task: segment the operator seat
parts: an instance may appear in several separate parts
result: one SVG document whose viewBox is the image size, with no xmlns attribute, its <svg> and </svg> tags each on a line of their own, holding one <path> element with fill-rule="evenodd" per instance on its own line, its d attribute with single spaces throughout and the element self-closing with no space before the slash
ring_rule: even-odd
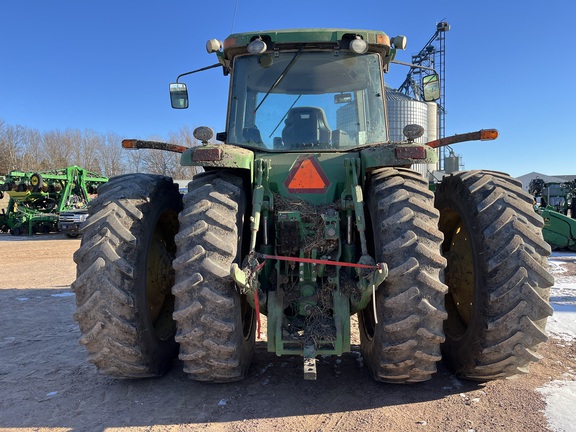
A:
<svg viewBox="0 0 576 432">
<path fill-rule="evenodd" d="M 285 126 L 282 132 L 282 138 L 285 147 L 290 148 L 311 147 L 315 146 L 326 147 L 330 146 L 331 135 L 331 131 L 328 125 L 325 113 L 320 107 L 296 107 L 289 110 L 285 122 Z"/>
</svg>

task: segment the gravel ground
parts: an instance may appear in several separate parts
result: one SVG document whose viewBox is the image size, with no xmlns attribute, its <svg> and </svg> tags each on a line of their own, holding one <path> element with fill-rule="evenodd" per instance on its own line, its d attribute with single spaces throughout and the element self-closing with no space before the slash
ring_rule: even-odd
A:
<svg viewBox="0 0 576 432">
<path fill-rule="evenodd" d="M 256 355 L 248 377 L 240 383 L 211 385 L 189 381 L 176 360 L 171 371 L 164 378 L 135 381 L 114 380 L 98 374 L 95 368 L 86 361 L 87 355 L 78 343 L 79 331 L 72 317 L 75 307 L 75 298 L 69 287 L 75 276 L 75 267 L 71 257 L 81 242 L 58 234 L 18 237 L 0 233 L 1 278 L 0 283 L 0 316 L 4 319 L 0 328 L 0 431 L 68 430 L 81 431 L 180 431 L 184 430 L 223 431 L 281 430 L 286 431 L 383 431 L 536 431 L 551 430 L 545 414 L 545 395 L 537 389 L 557 380 L 573 380 L 576 367 L 576 346 L 564 340 L 552 339 L 541 347 L 542 360 L 531 367 L 531 373 L 516 379 L 480 384 L 459 380 L 441 364 L 433 379 L 421 384 L 401 386 L 376 383 L 370 378 L 361 358 L 356 333 L 352 353 L 340 357 L 319 358 L 317 381 L 303 381 L 302 376 L 302 359 L 298 357 L 278 357 L 267 352 L 264 341 L 258 341 Z M 576 274 L 576 265 L 568 269 Z"/>
</svg>

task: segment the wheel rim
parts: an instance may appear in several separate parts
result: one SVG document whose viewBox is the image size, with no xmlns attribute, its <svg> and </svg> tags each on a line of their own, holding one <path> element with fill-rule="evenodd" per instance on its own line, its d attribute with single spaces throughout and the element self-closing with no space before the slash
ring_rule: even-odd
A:
<svg viewBox="0 0 576 432">
<path fill-rule="evenodd" d="M 456 312 L 464 329 L 465 330 L 471 322 L 474 305 L 474 269 L 472 248 L 470 242 L 470 236 L 462 221 L 459 221 L 450 240 L 450 247 L 448 253 L 448 265 L 446 271 L 446 281 L 449 287 L 449 295 L 447 299 L 451 304 L 446 306 L 451 306 Z"/>
<path fill-rule="evenodd" d="M 160 220 L 152 236 L 148 252 L 146 271 L 146 302 L 150 319 L 153 325 L 157 337 L 162 340 L 167 340 L 174 334 L 175 328 L 175 324 L 172 318 L 172 314 L 174 301 L 171 292 L 171 288 L 174 282 L 174 272 L 172 266 L 172 262 L 174 255 L 173 241 L 165 231 Z"/>
<path fill-rule="evenodd" d="M 245 340 L 249 339 L 253 330 L 254 322 L 255 311 L 249 303 L 245 295 L 241 295 L 241 315 L 243 331 L 243 336 Z"/>
<path fill-rule="evenodd" d="M 374 334 L 376 325 L 375 317 L 373 311 L 373 302 L 371 301 L 360 313 L 362 318 L 361 323 L 362 329 L 365 336 L 370 341 L 374 338 Z"/>
</svg>

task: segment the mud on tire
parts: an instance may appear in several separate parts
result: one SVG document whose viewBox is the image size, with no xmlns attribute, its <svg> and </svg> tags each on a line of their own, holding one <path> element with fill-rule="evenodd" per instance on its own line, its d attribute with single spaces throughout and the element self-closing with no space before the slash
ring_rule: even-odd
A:
<svg viewBox="0 0 576 432">
<path fill-rule="evenodd" d="M 410 170 L 386 168 L 374 172 L 367 188 L 369 214 L 372 221 L 375 261 L 387 263 L 389 270 L 389 275 L 376 291 L 376 304 L 377 324 L 374 316 L 372 303 L 358 314 L 363 358 L 375 380 L 394 383 L 408 383 L 428 380 L 436 370 L 436 362 L 441 359 L 440 345 L 444 340 L 442 325 L 447 315 L 444 309 L 444 296 L 447 288 L 442 281 L 446 261 L 439 252 L 443 237 L 437 227 L 439 216 L 433 205 L 433 194 L 429 191 L 427 183 L 421 175 Z"/>
<path fill-rule="evenodd" d="M 177 354 L 177 345 L 174 339 L 175 324 L 172 318 L 174 299 L 170 292 L 174 278 L 171 263 L 176 251 L 174 239 L 178 229 L 177 215 L 182 205 L 177 186 L 167 177 L 143 174 L 132 174 L 113 178 L 99 188 L 99 196 L 90 203 L 88 220 L 82 229 L 82 243 L 74 257 L 77 267 L 77 278 L 71 288 L 76 294 L 77 307 L 74 317 L 80 327 L 81 335 L 80 342 L 88 351 L 89 359 L 103 374 L 119 378 L 139 378 L 163 375 Z"/>
<path fill-rule="evenodd" d="M 255 338 L 255 314 L 243 295 L 240 294 L 230 275 L 230 267 L 233 262 L 240 263 L 246 201 L 246 197 L 241 179 L 225 172 L 199 174 L 189 185 L 189 191 L 184 198 L 184 209 L 180 215 L 180 230 L 176 238 L 178 253 L 174 266 L 176 273 L 176 283 L 172 290 L 177 302 L 174 315 L 178 327 L 176 338 L 180 345 L 179 359 L 184 363 L 184 370 L 194 381 L 227 382 L 243 379 L 248 370 L 254 350 Z"/>
<path fill-rule="evenodd" d="M 435 205 L 440 210 L 440 228 L 445 237 L 442 249 L 447 259 L 446 280 L 449 290 L 446 300 L 448 318 L 444 326 L 447 339 L 442 348 L 444 356 L 459 376 L 474 380 L 487 380 L 506 377 L 527 372 L 528 363 L 540 359 L 535 348 L 547 339 L 545 328 L 547 318 L 552 312 L 548 298 L 553 279 L 547 270 L 547 257 L 551 250 L 542 237 L 543 220 L 533 209 L 532 197 L 523 191 L 520 182 L 502 173 L 483 171 L 459 172 L 444 179 L 437 189 Z"/>
</svg>

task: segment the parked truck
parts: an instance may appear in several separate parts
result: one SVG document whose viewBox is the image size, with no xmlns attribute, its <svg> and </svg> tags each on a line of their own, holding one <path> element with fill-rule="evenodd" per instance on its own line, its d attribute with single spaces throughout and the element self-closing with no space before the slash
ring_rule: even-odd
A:
<svg viewBox="0 0 576 432">
<path fill-rule="evenodd" d="M 404 35 L 390 38 L 385 32 L 349 29 L 301 29 L 240 33 L 206 43 L 219 62 L 202 70 L 219 67 L 230 80 L 226 128 L 215 136 L 209 127 L 198 127 L 193 134 L 201 144 L 190 149 L 166 143 L 125 140 L 125 148 L 154 148 L 182 152 L 181 165 L 202 167 L 204 171 L 193 178 L 183 198 L 171 178 L 138 173 L 112 178 L 89 206 L 89 216 L 79 250 L 74 254 L 78 274 L 73 286 L 77 301 L 76 318 L 89 359 L 103 374 L 123 379 L 162 375 L 178 356 L 188 376 L 197 381 L 226 382 L 243 379 L 249 370 L 257 336 L 262 331 L 260 317 L 266 316 L 267 349 L 279 355 L 302 355 L 303 378 L 316 379 L 316 357 L 351 352 L 351 316 L 358 315 L 361 354 L 374 380 L 396 383 L 427 381 L 436 371 L 436 363 L 444 358 L 459 377 L 483 381 L 525 373 L 529 364 L 538 359 L 537 346 L 546 340 L 545 323 L 552 311 L 548 298 L 553 279 L 546 269 L 550 248 L 542 238 L 543 219 L 532 209 L 532 196 L 522 191 L 521 184 L 506 174 L 490 171 L 457 172 L 444 178 L 432 193 L 426 178 L 411 169 L 412 164 L 437 162 L 436 147 L 456 140 L 439 140 L 428 145 L 415 142 L 424 130 L 416 124 L 405 127 L 405 141 L 389 141 L 384 76 L 407 41 Z M 198 70 L 180 75 L 169 87 L 173 108 L 201 107 L 201 101 L 189 100 L 187 86 L 179 79 Z M 439 75 L 427 68 L 421 95 L 428 102 L 439 98 Z M 498 132 L 490 130 L 469 134 L 467 138 L 494 139 Z"/>
</svg>

